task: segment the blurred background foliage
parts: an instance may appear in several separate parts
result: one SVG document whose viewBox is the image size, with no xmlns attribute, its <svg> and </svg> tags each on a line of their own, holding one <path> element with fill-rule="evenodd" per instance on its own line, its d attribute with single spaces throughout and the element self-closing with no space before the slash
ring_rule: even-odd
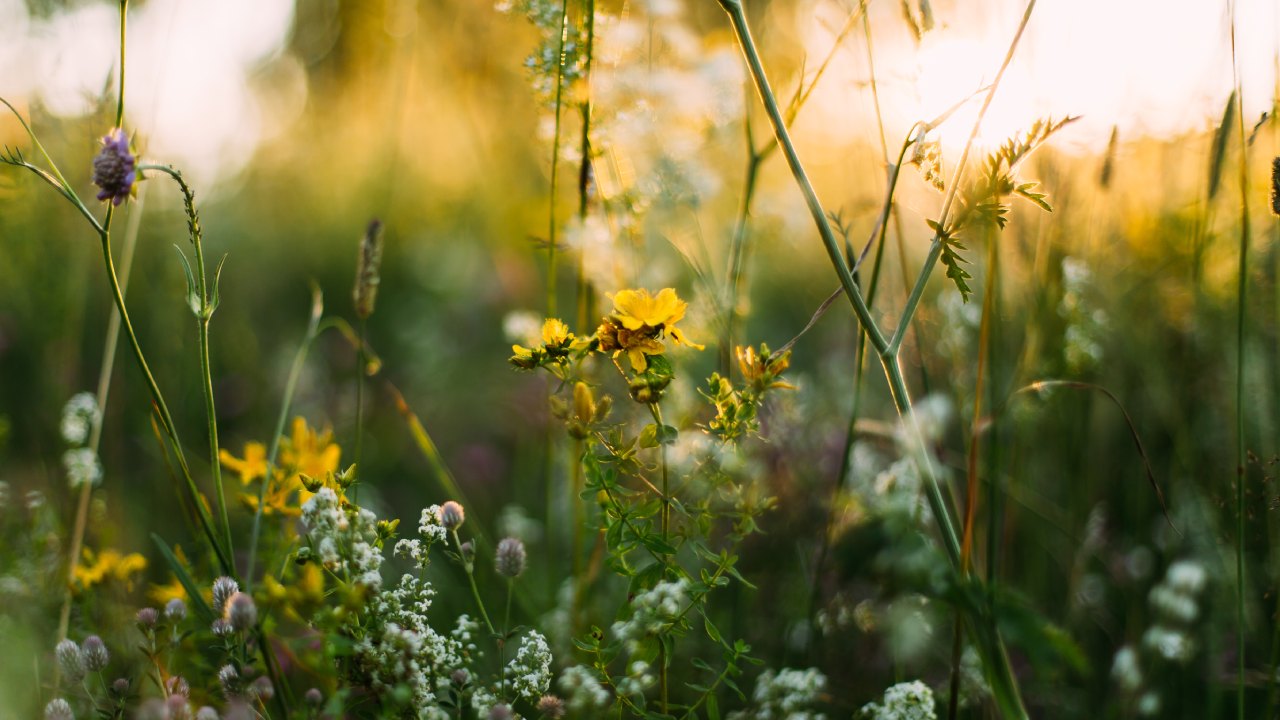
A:
<svg viewBox="0 0 1280 720">
<path fill-rule="evenodd" d="M 953 495 L 962 495 L 989 243 L 996 243 L 1000 269 L 985 410 L 1001 409 L 984 436 L 982 482 L 998 485 L 998 537 L 980 537 L 982 564 L 1062 630 L 1074 650 L 1039 650 L 1044 638 L 1007 630 L 1031 705 L 1056 717 L 1085 717 L 1113 697 L 1112 657 L 1154 621 L 1147 596 L 1176 558 L 1195 558 L 1211 577 L 1196 660 L 1183 669 L 1182 703 L 1166 697 L 1167 717 L 1211 717 L 1224 708 L 1237 650 L 1228 611 L 1233 601 L 1234 482 L 1246 481 L 1251 685 L 1265 687 L 1274 649 L 1280 533 L 1273 461 L 1280 448 L 1279 228 L 1267 211 L 1267 171 L 1280 131 L 1273 119 L 1261 123 L 1248 150 L 1252 228 L 1245 360 L 1247 449 L 1258 459 L 1237 475 L 1234 453 L 1235 317 L 1240 195 L 1233 169 L 1208 196 L 1212 134 L 1229 84 L 1197 124 L 1164 138 L 1122 134 L 1112 147 L 1044 149 L 1020 171 L 1048 191 L 1054 214 L 1016 206 L 1008 230 L 968 238 L 977 296 L 966 306 L 939 276 L 904 350 L 915 394 L 938 407 L 937 445 Z M 394 383 L 423 422 L 475 505 L 468 515 L 492 525 L 504 506 L 519 505 L 546 524 L 546 537 L 530 554 L 544 611 L 568 570 L 563 509 L 568 457 L 545 406 L 546 384 L 509 368 L 504 318 L 516 311 L 543 312 L 549 175 L 548 110 L 532 92 L 524 63 L 536 40 L 526 22 L 470 0 L 297 0 L 286 36 L 244 79 L 264 114 L 302 87 L 305 99 L 286 126 L 245 143 L 243 158 L 192 168 L 210 256 L 227 255 L 211 350 L 223 446 L 238 454 L 244 441 L 268 441 L 287 371 L 305 328 L 312 281 L 323 291 L 327 313 L 353 318 L 350 298 L 358 238 L 371 217 L 384 220 L 387 240 L 379 305 L 367 328 L 382 369 L 370 382 L 362 500 L 410 522 L 418 507 L 445 499 L 387 390 Z M 909 608 L 920 583 L 904 570 L 913 547 L 868 516 L 853 487 L 875 480 L 860 456 L 883 450 L 895 416 L 880 372 L 870 364 L 848 491 L 834 494 L 851 407 L 855 323 L 840 302 L 794 348 L 793 393 L 766 412 L 762 469 L 780 503 L 745 554 L 742 572 L 760 588 L 724 598 L 737 630 L 779 666 L 814 664 L 830 674 L 842 700 L 870 698 L 891 679 L 920 675 L 936 686 L 947 679 L 951 617 L 940 606 Z M 22 536 L 53 563 L 75 504 L 62 472 L 59 416 L 69 396 L 95 387 L 111 305 L 94 236 L 68 206 L 28 173 L 0 172 L 0 472 L 16 505 L 29 490 L 44 493 L 48 517 Z M 704 252 L 721 283 L 745 161 L 742 106 L 751 107 L 757 147 L 766 127 L 737 67 L 721 90 L 736 96 L 736 115 L 698 130 L 689 174 L 713 178 L 693 197 L 669 203 L 621 262 L 626 278 L 693 297 L 690 334 L 709 350 L 681 357 L 686 391 L 716 367 L 714 306 L 684 259 Z M 194 458 L 204 457 L 194 327 L 183 305 L 183 274 L 168 245 L 185 243 L 180 199 L 170 186 L 149 179 L 126 218 L 143 215 L 128 299 L 139 334 Z M 101 451 L 106 474 L 90 528 L 91 545 L 149 552 L 151 531 L 186 547 L 195 542 L 159 452 L 138 370 L 124 354 L 117 362 Z M 765 164 L 751 229 L 745 339 L 779 346 L 795 335 L 836 284 L 780 157 Z M 870 232 L 885 187 L 875 127 L 801 112 L 797 127 L 802 153 L 830 210 L 840 210 L 856 244 Z M 295 408 L 315 426 L 333 428 L 347 458 L 353 445 L 356 362 L 350 342 L 331 331 L 310 354 Z M 826 50 L 808 41 L 813 16 L 842 18 L 849 8 L 824 2 L 751 2 L 773 77 L 788 93 Z M 937 195 L 913 170 L 905 175 L 877 310 L 893 319 L 923 254 Z M 34 95 L 14 98 L 61 166 L 87 194 L 94 143 L 108 126 L 115 103 L 103 99 L 82 115 L 55 115 Z M 6 640 L 48 656 L 60 594 L 0 593 L 0 609 L 34 601 L 36 622 L 4 626 Z M 732 50 L 720 7 L 707 1 L 683 9 L 693 50 L 665 47 L 671 58 Z M 1016 394 L 1020 387 L 1045 378 L 1084 380 L 1110 390 L 1131 416 L 1171 512 L 1165 521 L 1122 413 L 1099 392 L 1066 390 Z M 911 47 L 897 3 L 872 2 L 871 28 L 891 46 Z M 31 653 L 0 659 L 0 696 L 29 681 Z M 866 104 L 866 68 L 818 92 Z M 576 162 L 565 161 L 556 216 L 566 222 L 576 207 Z M 941 24 L 1000 10 L 940 2 L 933 8 Z M 81 3 L 26 0 L 32 19 L 73 12 Z M 573 308 L 574 265 L 561 263 L 559 307 Z M 831 552 L 816 583 L 811 576 L 830 511 Z M 23 147 L 19 126 L 0 117 L 0 140 Z M 859 68 L 865 53 L 855 32 L 843 60 Z M 140 111 L 133 126 L 144 149 L 149 131 Z M 565 110 L 565 137 L 576 137 L 576 111 Z M 908 128 L 885 127 L 891 152 Z M 686 428 L 707 419 L 703 408 L 682 418 Z M 815 609 L 828 618 L 825 633 L 807 619 Z M 146 580 L 168 580 L 155 561 Z M 164 3 L 134 2 L 140 13 Z"/>
</svg>

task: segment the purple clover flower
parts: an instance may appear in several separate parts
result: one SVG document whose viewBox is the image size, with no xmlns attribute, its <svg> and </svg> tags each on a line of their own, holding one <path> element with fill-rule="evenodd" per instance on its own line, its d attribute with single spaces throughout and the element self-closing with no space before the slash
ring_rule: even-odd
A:
<svg viewBox="0 0 1280 720">
<path fill-rule="evenodd" d="M 114 206 L 118 206 L 132 194 L 137 177 L 136 158 L 130 151 L 128 138 L 121 128 L 115 128 L 102 138 L 102 148 L 93 161 L 93 183 L 101 189 L 96 198 L 101 201 L 110 201 Z"/>
</svg>

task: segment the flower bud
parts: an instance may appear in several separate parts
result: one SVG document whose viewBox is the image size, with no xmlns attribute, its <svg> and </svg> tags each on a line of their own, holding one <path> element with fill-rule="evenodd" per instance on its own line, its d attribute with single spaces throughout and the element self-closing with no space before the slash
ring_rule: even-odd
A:
<svg viewBox="0 0 1280 720">
<path fill-rule="evenodd" d="M 219 716 L 216 710 L 209 706 L 203 706 L 196 712 L 196 720 L 219 720 Z"/>
<path fill-rule="evenodd" d="M 564 716 L 565 712 L 565 705 L 562 699 L 553 695 L 543 695 L 537 704 L 537 709 L 543 716 L 552 720 L 558 720 Z"/>
<path fill-rule="evenodd" d="M 462 525 L 465 520 L 465 513 L 462 505 L 456 502 L 451 500 L 443 504 L 439 510 L 439 519 L 442 525 L 449 531 L 455 531 Z"/>
<path fill-rule="evenodd" d="M 165 605 L 165 618 L 172 622 L 179 622 L 186 618 L 187 608 L 183 600 L 177 598 L 173 598 Z"/>
<path fill-rule="evenodd" d="M 499 542 L 497 549 L 495 566 L 499 574 L 505 577 L 513 579 L 523 573 L 526 563 L 526 551 L 524 545 L 518 538 L 508 537 Z"/>
<path fill-rule="evenodd" d="M 234 630 L 238 632 L 245 632 L 252 628 L 257 622 L 257 609 L 252 597 L 242 592 L 237 592 L 230 597 L 227 603 L 226 619 Z"/>
<path fill-rule="evenodd" d="M 274 698 L 274 687 L 269 677 L 264 675 L 256 679 L 252 685 L 252 692 L 259 700 L 265 703 Z"/>
<path fill-rule="evenodd" d="M 155 608 L 146 607 L 139 610 L 136 615 L 136 622 L 138 626 L 145 634 L 155 627 L 158 620 L 158 613 Z"/>
<path fill-rule="evenodd" d="M 323 702 L 323 696 L 321 692 L 318 688 L 313 687 L 306 691 L 304 695 L 304 700 L 306 704 L 312 707 L 319 707 Z"/>
<path fill-rule="evenodd" d="M 74 720 L 74 715 L 72 709 L 67 701 L 61 698 L 56 698 L 48 703 L 44 710 L 44 720 Z"/>
<path fill-rule="evenodd" d="M 73 641 L 69 639 L 64 639 L 56 646 L 55 654 L 62 673 L 71 683 L 78 683 L 86 676 L 87 670 L 85 660 L 81 648 Z"/>
<path fill-rule="evenodd" d="M 221 576 L 214 581 L 212 588 L 212 594 L 213 608 L 215 615 L 222 615 L 225 613 L 227 601 L 236 593 L 239 591 L 238 583 L 232 578 L 225 576 Z"/>
<path fill-rule="evenodd" d="M 109 662 L 109 653 L 100 637 L 96 635 L 91 635 L 84 640 L 81 651 L 87 670 L 91 672 L 99 672 L 105 669 Z"/>
</svg>

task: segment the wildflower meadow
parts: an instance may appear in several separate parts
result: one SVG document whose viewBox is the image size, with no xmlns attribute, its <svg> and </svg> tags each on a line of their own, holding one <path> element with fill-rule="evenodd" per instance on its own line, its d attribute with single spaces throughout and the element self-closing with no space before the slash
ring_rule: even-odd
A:
<svg viewBox="0 0 1280 720">
<path fill-rule="evenodd" d="M 599 0 L 0 0 L 0 517 L 0 719 L 300 720 L 321 718 L 866 720 L 1280 718 L 1280 10 L 1272 0 Z"/>
</svg>

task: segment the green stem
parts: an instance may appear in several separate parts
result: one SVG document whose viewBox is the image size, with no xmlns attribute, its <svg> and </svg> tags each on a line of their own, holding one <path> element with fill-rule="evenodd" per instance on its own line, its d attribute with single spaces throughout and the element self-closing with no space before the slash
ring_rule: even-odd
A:
<svg viewBox="0 0 1280 720">
<path fill-rule="evenodd" d="M 661 476 L 661 499 L 662 505 L 660 519 L 661 537 L 664 545 L 669 545 L 670 517 L 669 475 L 667 457 L 666 442 L 659 442 Z M 669 657 L 666 641 L 659 640 L 659 683 L 661 711 L 664 715 L 668 713 L 669 679 L 668 674 Z M 658 437 L 666 437 L 662 430 L 664 425 L 658 403 L 649 403 L 649 409 L 658 428 Z M 670 560 L 666 565 L 664 576 L 671 566 Z"/>
<path fill-rule="evenodd" d="M 563 101 L 563 79 L 565 60 L 564 51 L 569 31 L 568 12 L 568 0 L 563 0 L 560 22 L 560 32 L 554 106 L 554 130 L 550 174 L 550 184 L 548 217 L 548 263 L 546 283 L 547 296 L 546 301 L 548 317 L 555 317 L 556 309 L 556 227 L 557 222 L 556 205 L 558 182 L 557 178 L 560 149 L 561 127 L 561 113 Z"/>
<path fill-rule="evenodd" d="M 882 353 L 888 349 L 888 342 L 871 316 L 841 251 L 840 243 L 826 219 L 825 211 L 814 190 L 791 139 L 781 112 L 764 70 L 755 42 L 752 36 L 741 0 L 720 0 L 720 4 L 727 12 L 750 70 L 754 83 L 772 123 L 776 140 L 783 152 L 817 226 L 829 258 L 839 278 L 842 287 L 861 323 L 876 349 Z"/>
<path fill-rule="evenodd" d="M 126 33 L 126 23 L 128 0 L 120 0 L 119 7 L 119 30 L 120 50 L 118 74 L 118 97 L 115 121 L 115 127 L 122 127 L 125 93 L 125 83 Z"/>
<path fill-rule="evenodd" d="M 266 488 L 274 473 L 280 443 L 292 402 L 310 347 L 319 333 L 319 327 L 323 312 L 323 299 L 319 286 L 312 286 L 312 309 L 306 332 L 293 361 L 287 381 L 271 442 L 267 460 L 267 470 L 259 486 L 250 541 L 247 573 L 245 579 L 247 588 L 251 591 L 254 581 L 254 574 Z"/>
<path fill-rule="evenodd" d="M 1245 348 L 1248 258 L 1251 229 L 1249 212 L 1248 149 L 1243 113 L 1243 100 L 1235 33 L 1236 13 L 1234 0 L 1228 0 L 1231 23 L 1231 44 L 1234 88 L 1237 105 L 1236 119 L 1240 143 L 1239 176 L 1241 209 L 1239 259 L 1237 293 L 1236 376 L 1236 425 L 1237 447 L 1236 490 L 1236 559 L 1237 591 L 1236 596 L 1237 654 L 1237 717 L 1241 720 L 1245 718 L 1246 621 L 1245 612 L 1245 483 L 1247 479 L 1246 431 L 1244 386 L 1245 382 Z"/>
<path fill-rule="evenodd" d="M 213 529 L 212 520 L 200 498 L 200 494 L 192 476 L 167 405 L 146 360 L 127 311 L 111 252 L 109 229 L 104 229 L 100 234 L 104 263 L 114 302 L 120 314 L 129 344 L 152 398 L 154 409 L 168 438 L 186 483 L 203 530 L 224 572 L 233 576 L 234 568 L 229 555 L 221 545 Z M 109 228 L 112 210 L 108 210 L 108 218 L 104 228 Z"/>
<path fill-rule="evenodd" d="M 960 545 L 952 520 L 952 514 L 943 496 L 915 417 L 897 353 L 875 323 L 842 255 L 837 241 L 793 145 L 767 78 L 740 0 L 719 0 L 729 17 L 762 101 L 773 124 L 775 136 L 786 156 L 793 175 L 802 192 L 845 293 L 878 353 L 887 376 L 896 408 L 910 431 L 920 454 L 920 466 L 925 479 L 926 494 L 954 572 L 961 578 Z M 970 624 L 989 672 L 997 700 L 1006 715 L 1016 718 L 1027 717 L 1009 661 L 999 637 L 975 617 Z M 1028 22 L 1036 0 L 1030 0 L 1001 70 L 992 86 L 970 139 L 970 146 L 990 100 Z M 944 204 L 943 222 L 950 207 L 968 149 L 968 144 L 950 192 Z M 941 248 L 940 238 L 935 238 L 926 270 L 936 263 Z M 898 336 L 909 323 L 913 306 L 900 319 Z M 917 304 L 923 287 L 917 286 L 912 293 Z M 919 286 L 928 278 L 925 272 Z"/>
<path fill-rule="evenodd" d="M 215 400 L 212 384 L 209 335 L 209 325 L 216 308 L 216 297 L 211 298 L 202 242 L 202 231 L 195 207 L 194 194 L 179 171 L 169 166 L 146 164 L 140 166 L 138 170 L 157 170 L 170 176 L 178 185 L 183 195 L 185 211 L 187 215 L 190 239 L 193 246 L 196 263 L 196 280 L 199 305 L 191 308 L 197 317 L 198 351 L 200 357 L 201 387 L 204 396 L 211 468 L 218 510 L 228 561 L 234 563 L 233 542 L 221 471 Z M 216 277 L 212 294 L 218 295 Z"/>
<path fill-rule="evenodd" d="M 356 414 L 356 431 L 354 461 L 358 480 L 363 474 L 362 457 L 364 388 L 366 358 L 365 356 L 366 322 L 365 317 L 359 317 L 359 343 L 357 355 Z M 353 489 L 353 500 L 358 499 L 358 489 L 359 481 Z"/>
<path fill-rule="evenodd" d="M 482 618 L 490 634 L 496 636 L 495 628 L 490 620 L 478 590 L 474 576 L 474 563 L 467 558 L 456 530 L 456 529 L 450 531 L 458 551 L 459 557 L 462 561 L 464 569 L 469 581 L 470 588 Z"/>
</svg>

